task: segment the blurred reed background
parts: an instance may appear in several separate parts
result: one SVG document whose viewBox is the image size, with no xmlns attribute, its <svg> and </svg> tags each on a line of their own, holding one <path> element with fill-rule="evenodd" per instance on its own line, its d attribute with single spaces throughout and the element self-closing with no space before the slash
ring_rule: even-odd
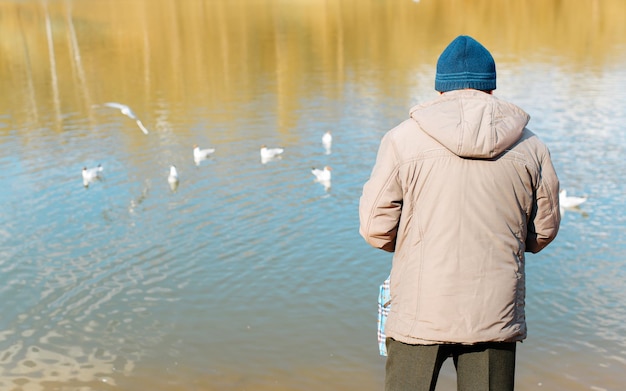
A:
<svg viewBox="0 0 626 391">
<path fill-rule="evenodd" d="M 368 69 L 388 69 L 389 76 L 408 77 L 420 66 L 432 67 L 441 49 L 455 34 L 466 33 L 479 37 L 499 60 L 526 62 L 547 58 L 578 68 L 610 66 L 620 63 L 624 45 L 626 4 L 619 0 L 588 0 L 572 2 L 538 0 L 520 1 L 483 0 L 403 1 L 357 0 L 326 1 L 316 0 L 277 1 L 271 0 L 193 1 L 156 0 L 66 1 L 1 1 L 0 78 L 4 91 L 0 103 L 10 112 L 14 127 L 41 122 L 42 107 L 53 105 L 58 120 L 61 112 L 89 112 L 91 104 L 114 96 L 138 104 L 138 110 L 150 110 L 156 99 L 185 104 L 200 103 L 211 108 L 226 121 L 240 114 L 236 107 L 224 107 L 224 101 L 250 102 L 260 94 L 276 93 L 275 109 L 280 120 L 279 130 L 286 133 L 294 123 L 299 100 L 292 98 L 313 93 L 340 96 L 345 79 L 364 77 Z M 312 91 L 302 87 L 303 76 L 322 70 L 334 82 L 326 91 Z M 382 91 L 388 88 L 389 80 L 384 77 L 377 80 Z"/>
</svg>

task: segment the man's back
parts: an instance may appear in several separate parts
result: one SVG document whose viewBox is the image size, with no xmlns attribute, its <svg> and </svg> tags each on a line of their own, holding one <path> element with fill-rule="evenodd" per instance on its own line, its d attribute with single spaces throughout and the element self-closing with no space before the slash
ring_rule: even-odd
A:
<svg viewBox="0 0 626 391">
<path fill-rule="evenodd" d="M 526 338 L 524 251 L 538 252 L 555 238 L 560 224 L 558 181 L 548 150 L 526 127 L 530 116 L 516 106 L 493 97 L 496 86 L 496 63 L 487 49 L 470 36 L 457 36 L 438 58 L 435 88 L 440 94 L 439 98 L 412 108 L 410 117 L 383 137 L 370 179 L 364 186 L 359 207 L 361 234 L 371 246 L 395 253 L 390 278 L 390 300 L 384 304 L 389 311 L 384 330 L 387 356 L 385 386 L 386 391 L 434 391 L 442 364 L 450 356 L 454 358 L 458 388 L 470 390 L 514 390 L 516 342 Z"/>
<path fill-rule="evenodd" d="M 522 340 L 526 335 L 524 308 L 524 255 L 527 232 L 537 228 L 528 226 L 534 211 L 536 189 L 555 189 L 555 186 L 540 186 L 543 180 L 557 182 L 546 147 L 525 127 L 529 116 L 518 108 L 481 91 L 461 90 L 444 94 L 437 100 L 415 107 L 411 112 L 411 118 L 389 132 L 382 141 L 377 165 L 364 189 L 361 208 L 362 234 L 373 246 L 390 249 L 395 244 L 394 266 L 391 275 L 392 307 L 386 326 L 386 335 L 408 343 L 510 341 Z M 554 237 L 558 228 L 558 216 L 548 216 L 539 220 L 549 223 L 539 227 L 540 237 Z M 385 206 L 394 198 L 402 201 L 397 230 L 387 224 L 395 219 L 395 211 Z M 539 194 L 548 202 L 558 194 Z M 531 247 L 546 246 L 549 240 Z M 389 211 L 389 219 L 379 218 Z"/>
</svg>

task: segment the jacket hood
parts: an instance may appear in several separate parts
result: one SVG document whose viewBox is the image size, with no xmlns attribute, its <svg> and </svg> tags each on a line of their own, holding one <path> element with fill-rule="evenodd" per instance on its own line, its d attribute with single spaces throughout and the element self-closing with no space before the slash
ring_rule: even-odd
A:
<svg viewBox="0 0 626 391">
<path fill-rule="evenodd" d="M 410 114 L 411 118 L 417 122 L 421 129 L 453 153 L 464 158 L 490 159 L 498 156 L 519 140 L 525 127 L 530 119 L 529 115 L 514 104 L 502 101 L 492 95 L 476 90 L 456 90 L 447 92 L 434 101 L 412 107 Z"/>
</svg>

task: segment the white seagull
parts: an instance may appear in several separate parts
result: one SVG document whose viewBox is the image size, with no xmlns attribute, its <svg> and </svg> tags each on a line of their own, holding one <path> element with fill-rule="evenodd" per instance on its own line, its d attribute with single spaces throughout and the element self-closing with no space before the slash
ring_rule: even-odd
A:
<svg viewBox="0 0 626 391">
<path fill-rule="evenodd" d="M 82 171 L 83 185 L 86 187 L 88 187 L 90 183 L 101 178 L 101 174 L 100 174 L 103 170 L 102 166 L 100 164 L 96 167 L 92 168 L 83 167 Z"/>
<path fill-rule="evenodd" d="M 145 127 L 140 120 L 131 109 L 129 106 L 120 103 L 114 102 L 108 102 L 103 104 L 105 106 L 115 108 L 120 110 L 122 114 L 136 121 L 137 125 L 141 129 L 143 133 L 147 135 L 149 132 Z"/>
<path fill-rule="evenodd" d="M 201 161 L 207 159 L 211 154 L 215 152 L 215 149 L 213 148 L 200 149 L 198 145 L 194 144 L 193 154 L 194 156 L 194 161 L 196 165 L 199 165 Z"/>
<path fill-rule="evenodd" d="M 332 135 L 330 131 L 327 131 L 322 137 L 322 143 L 326 151 L 326 154 L 330 154 L 331 153 L 332 141 Z"/>
<path fill-rule="evenodd" d="M 284 152 L 284 148 L 269 148 L 265 145 L 262 145 L 260 151 L 260 152 L 262 163 L 264 163 L 270 160 L 275 159 L 281 158 L 281 154 Z"/>
<path fill-rule="evenodd" d="M 179 183 L 179 178 L 177 170 L 175 166 L 171 164 L 170 168 L 170 172 L 168 178 L 168 182 L 172 190 L 176 190 L 177 187 Z"/>
<path fill-rule="evenodd" d="M 567 196 L 567 193 L 565 189 L 562 189 L 559 193 L 559 197 L 560 207 L 566 209 L 575 208 L 579 206 L 587 200 L 586 196 L 582 197 L 574 196 Z"/>
<path fill-rule="evenodd" d="M 316 177 L 316 181 L 320 182 L 329 181 L 331 180 L 331 167 L 327 166 L 326 166 L 322 169 L 312 168 L 311 173 Z"/>
<path fill-rule="evenodd" d="M 315 182 L 317 182 L 323 185 L 325 190 L 327 191 L 330 189 L 331 185 L 331 167 L 327 166 L 326 166 L 322 169 L 312 168 L 311 173 L 316 177 Z"/>
</svg>

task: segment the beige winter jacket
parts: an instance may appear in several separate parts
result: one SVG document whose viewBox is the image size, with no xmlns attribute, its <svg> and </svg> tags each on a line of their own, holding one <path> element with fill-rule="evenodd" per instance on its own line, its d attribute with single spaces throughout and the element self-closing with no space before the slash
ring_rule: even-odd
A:
<svg viewBox="0 0 626 391">
<path fill-rule="evenodd" d="M 526 337 L 524 251 L 539 252 L 556 237 L 560 223 L 559 202 L 559 183 L 547 148 L 526 126 L 530 117 L 518 107 L 483 92 L 474 90 L 459 90 L 445 93 L 433 101 L 413 107 L 410 118 L 383 136 L 375 165 L 360 199 L 360 234 L 374 247 L 394 252 L 391 274 L 391 306 L 385 329 L 387 336 L 406 343 L 419 344 L 450 343 L 475 343 L 493 341 L 520 341 Z"/>
</svg>

